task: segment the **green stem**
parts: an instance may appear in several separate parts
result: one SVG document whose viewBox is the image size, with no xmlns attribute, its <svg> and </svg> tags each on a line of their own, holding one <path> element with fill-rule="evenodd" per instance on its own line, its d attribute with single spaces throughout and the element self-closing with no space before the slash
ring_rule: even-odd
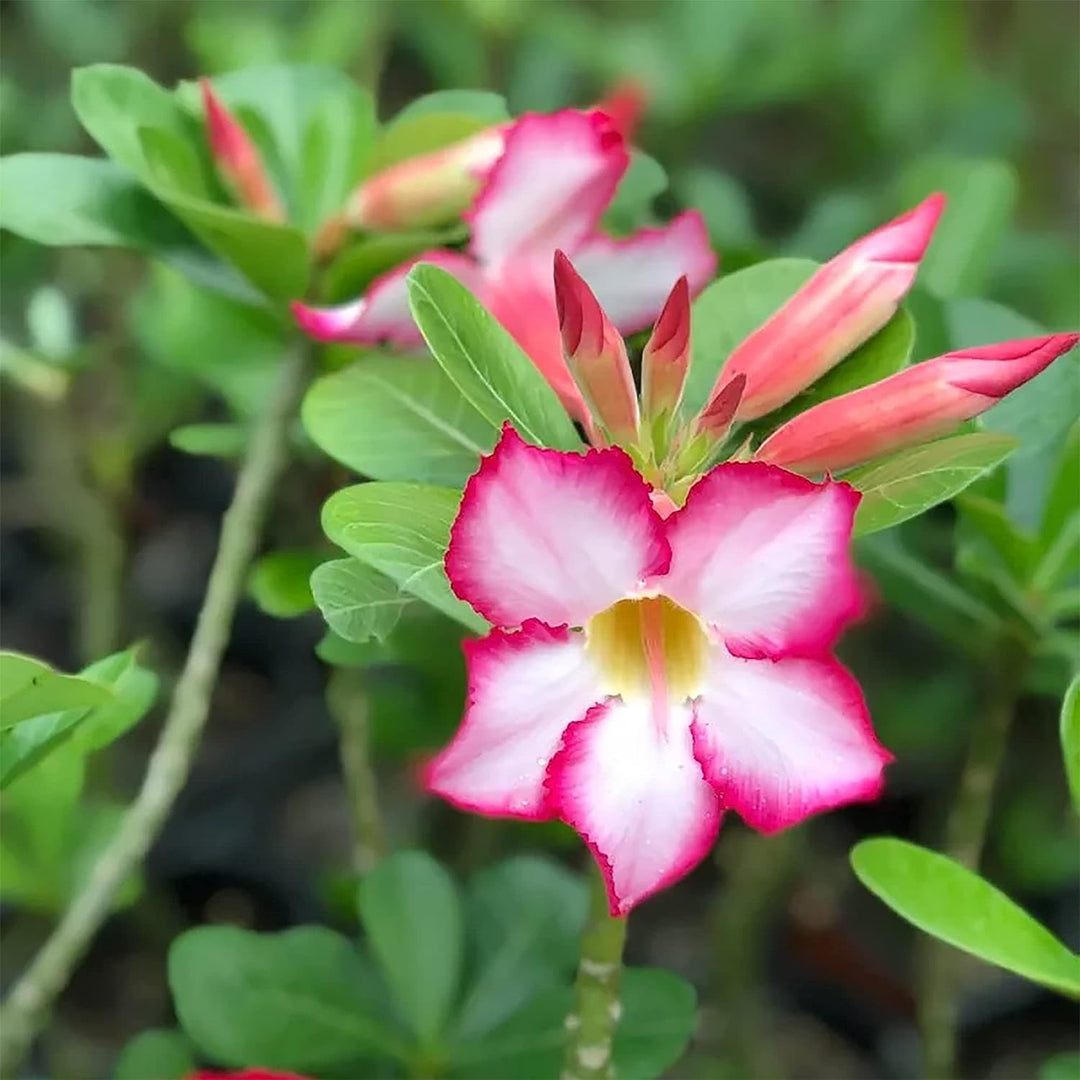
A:
<svg viewBox="0 0 1080 1080">
<path fill-rule="evenodd" d="M 70 905 L 55 930 L 13 988 L 0 1009 L 0 1075 L 13 1075 L 49 1010 L 113 906 L 116 893 L 144 857 L 159 832 L 188 775 L 209 710 L 211 694 L 272 495 L 286 462 L 286 431 L 302 388 L 306 354 L 295 350 L 284 360 L 272 398 L 257 424 L 238 477 L 232 503 L 224 515 L 218 549 L 186 661 L 175 687 L 171 704 L 141 788 L 113 838 L 98 859 L 85 885 Z"/>
<path fill-rule="evenodd" d="M 991 669 L 986 705 L 972 725 L 967 755 L 945 827 L 944 853 L 974 871 L 978 871 L 990 817 L 994 789 L 1007 746 L 1008 737 L 1029 660 L 1027 644 L 1010 634 L 1001 641 Z M 919 974 L 919 1022 L 923 1045 L 924 1069 L 927 1080 L 949 1080 L 956 1072 L 959 975 L 960 956 L 949 946 L 927 935 L 921 938 L 917 963 Z"/>
<path fill-rule="evenodd" d="M 327 695 L 329 706 L 338 723 L 340 731 L 340 753 L 353 830 L 352 862 L 354 871 L 360 875 L 365 875 L 385 852 L 385 834 L 378 802 L 377 780 L 371 757 L 367 698 L 361 677 L 355 672 L 343 668 L 332 672 Z"/>
<path fill-rule="evenodd" d="M 609 1080 L 613 1075 L 613 1038 L 621 1014 L 620 991 L 623 950 L 628 920 L 610 915 L 604 884 L 598 869 L 592 871 L 589 921 L 584 932 L 575 989 L 575 1005 L 566 1019 L 567 1039 L 562 1080 Z"/>
</svg>

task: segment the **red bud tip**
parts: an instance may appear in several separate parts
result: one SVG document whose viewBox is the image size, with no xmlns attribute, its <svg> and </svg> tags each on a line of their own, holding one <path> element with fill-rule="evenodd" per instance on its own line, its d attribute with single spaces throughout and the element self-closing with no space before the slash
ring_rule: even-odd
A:
<svg viewBox="0 0 1080 1080">
<path fill-rule="evenodd" d="M 676 283 L 666 301 L 643 352 L 642 360 L 643 402 L 646 415 L 652 418 L 664 412 L 673 413 L 680 400 L 690 360 L 690 295 L 687 277 L 683 276 Z"/>
<path fill-rule="evenodd" d="M 946 197 L 940 193 L 933 193 L 914 208 L 873 231 L 856 242 L 845 254 L 854 253 L 860 258 L 877 262 L 900 264 L 917 264 L 923 257 L 946 205 Z"/>
<path fill-rule="evenodd" d="M 597 106 L 597 110 L 608 116 L 612 124 L 623 138 L 629 141 L 648 103 L 648 92 L 643 83 L 632 79 L 626 79 L 617 83 L 612 92 L 603 98 Z"/>
<path fill-rule="evenodd" d="M 729 379 L 705 406 L 698 418 L 696 426 L 699 432 L 706 432 L 718 440 L 725 436 L 736 414 L 747 384 L 747 375 L 739 373 Z"/>
</svg>

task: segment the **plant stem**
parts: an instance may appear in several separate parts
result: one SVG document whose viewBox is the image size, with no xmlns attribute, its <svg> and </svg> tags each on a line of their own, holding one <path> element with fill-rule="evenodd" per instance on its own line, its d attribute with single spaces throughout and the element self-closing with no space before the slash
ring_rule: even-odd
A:
<svg viewBox="0 0 1080 1080">
<path fill-rule="evenodd" d="M 621 1014 L 620 989 L 623 950 L 628 920 L 610 915 L 604 884 L 598 868 L 594 867 L 591 876 L 590 914 L 583 938 L 575 990 L 575 1005 L 566 1019 L 567 1038 L 562 1077 L 566 1080 L 609 1080 L 613 1075 L 613 1037 Z"/>
<path fill-rule="evenodd" d="M 362 679 L 357 673 L 343 668 L 332 672 L 327 695 L 329 706 L 338 723 L 340 731 L 340 752 L 353 829 L 352 865 L 355 872 L 361 876 L 369 872 L 385 851 L 384 829 L 378 802 L 377 781 L 371 757 L 368 718 L 368 703 Z"/>
<path fill-rule="evenodd" d="M 991 812 L 994 788 L 1008 742 L 1008 737 L 1030 656 L 1026 644 L 1009 633 L 1002 640 L 994 656 L 985 707 L 972 724 L 967 755 L 945 828 L 944 853 L 974 872 L 979 867 Z M 959 957 L 951 947 L 927 935 L 920 939 L 918 964 L 919 976 L 919 1022 L 922 1038 L 925 1076 L 930 1080 L 949 1080 L 956 1071 Z"/>
<path fill-rule="evenodd" d="M 11 1076 L 45 1019 L 46 1014 L 112 908 L 117 891 L 137 867 L 155 839 L 186 780 L 209 712 L 211 694 L 270 500 L 286 461 L 286 429 L 302 387 L 307 354 L 295 349 L 284 360 L 273 394 L 256 426 L 236 484 L 233 499 L 224 516 L 218 548 L 188 654 L 139 793 L 127 811 L 116 834 L 99 857 L 90 876 L 41 950 L 15 985 L 0 1010 L 0 1075 Z"/>
</svg>

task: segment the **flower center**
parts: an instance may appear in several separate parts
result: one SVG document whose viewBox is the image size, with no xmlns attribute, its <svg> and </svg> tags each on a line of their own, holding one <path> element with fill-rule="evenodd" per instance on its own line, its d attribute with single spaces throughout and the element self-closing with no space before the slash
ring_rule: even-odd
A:
<svg viewBox="0 0 1080 1080">
<path fill-rule="evenodd" d="M 605 691 L 627 698 L 643 696 L 678 701 L 698 695 L 706 668 L 709 640 L 702 623 L 693 615 L 664 596 L 635 600 L 622 600 L 590 619 L 585 627 L 587 651 L 600 670 Z"/>
</svg>

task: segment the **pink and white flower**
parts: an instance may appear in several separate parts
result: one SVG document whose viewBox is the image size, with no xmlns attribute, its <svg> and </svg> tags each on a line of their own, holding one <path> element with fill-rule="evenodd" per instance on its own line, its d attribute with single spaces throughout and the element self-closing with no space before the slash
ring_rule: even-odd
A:
<svg viewBox="0 0 1080 1080">
<path fill-rule="evenodd" d="M 616 326 L 625 335 L 645 328 L 651 323 L 676 279 L 685 274 L 694 293 L 712 277 L 716 264 L 702 219 L 695 210 L 681 214 L 666 226 L 641 230 L 629 239 L 615 240 L 597 231 L 599 221 L 629 164 L 629 152 L 623 135 L 607 112 L 598 110 L 522 116 L 506 132 L 504 149 L 466 216 L 472 233 L 468 253 L 432 250 L 377 279 L 363 298 L 338 307 L 320 309 L 294 303 L 293 310 L 302 329 L 317 340 L 362 343 L 386 342 L 407 350 L 423 343 L 408 308 L 405 276 L 415 261 L 435 263 L 460 279 L 517 340 L 577 419 L 588 419 L 584 403 L 564 360 L 556 313 L 551 268 L 555 249 L 566 251 Z"/>
<path fill-rule="evenodd" d="M 661 518 L 626 452 L 614 447 L 575 454 L 530 447 L 510 427 L 468 483 L 445 562 L 453 590 L 496 626 L 486 638 L 466 644 L 470 691 L 464 721 L 454 740 L 424 770 L 429 790 L 472 812 L 537 820 L 559 818 L 578 830 L 594 853 L 606 879 L 611 911 L 618 915 L 690 871 L 708 852 L 727 808 L 766 833 L 795 824 L 814 812 L 878 795 L 888 754 L 873 734 L 863 697 L 854 679 L 830 654 L 839 633 L 861 611 L 861 597 L 848 551 L 858 493 L 844 483 L 817 484 L 763 463 L 719 464 L 696 483 L 684 506 Z"/>
</svg>

